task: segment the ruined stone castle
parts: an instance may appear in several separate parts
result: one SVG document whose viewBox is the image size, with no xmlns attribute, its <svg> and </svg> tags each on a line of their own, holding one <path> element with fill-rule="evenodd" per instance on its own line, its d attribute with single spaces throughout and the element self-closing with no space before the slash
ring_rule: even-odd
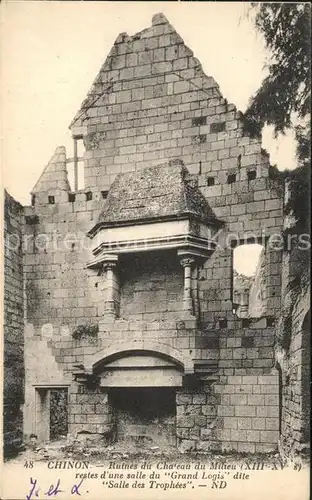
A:
<svg viewBox="0 0 312 500">
<path fill-rule="evenodd" d="M 223 98 L 215 80 L 204 73 L 200 63 L 162 14 L 153 16 L 152 26 L 134 35 L 120 34 L 70 126 L 74 143 L 74 157 L 67 157 L 65 147 L 59 146 L 31 192 L 31 206 L 22 206 L 6 195 L 5 308 L 5 433 L 11 437 L 22 424 L 25 439 L 34 433 L 41 442 L 85 433 L 106 443 L 126 439 L 162 446 L 164 442 L 184 452 L 232 451 L 256 453 L 282 449 L 287 455 L 301 450 L 308 444 L 309 346 L 309 290 L 303 290 L 292 299 L 288 343 L 277 343 L 284 329 L 282 314 L 292 267 L 291 256 L 269 242 L 271 236 L 281 234 L 284 225 L 283 206 L 287 192 L 283 182 L 270 176 L 269 158 L 260 141 L 244 134 L 240 112 Z M 238 246 L 258 243 L 263 247 L 254 279 L 248 280 L 233 272 L 233 254 Z M 73 184 L 68 181 L 68 168 L 73 168 Z M 81 171 L 84 177 L 84 189 L 78 189 Z M 23 244 L 13 246 L 14 237 Z M 79 155 L 80 143 L 86 149 Z"/>
</svg>

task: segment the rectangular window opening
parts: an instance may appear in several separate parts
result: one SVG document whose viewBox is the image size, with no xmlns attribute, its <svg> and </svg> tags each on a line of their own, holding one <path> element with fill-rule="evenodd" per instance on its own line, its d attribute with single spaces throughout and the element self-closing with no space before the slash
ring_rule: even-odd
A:
<svg viewBox="0 0 312 500">
<path fill-rule="evenodd" d="M 236 174 L 232 174 L 228 175 L 227 179 L 227 183 L 230 184 L 235 183 L 236 181 Z"/>
<path fill-rule="evenodd" d="M 257 175 L 256 170 L 252 170 L 247 172 L 247 177 L 248 181 L 250 181 L 256 179 Z"/>
<path fill-rule="evenodd" d="M 225 318 L 221 319 L 219 321 L 219 327 L 223 329 L 226 328 L 227 328 L 227 319 Z"/>
<path fill-rule="evenodd" d="M 215 178 L 210 176 L 208 177 L 207 178 L 207 186 L 214 186 L 215 184 Z"/>
<path fill-rule="evenodd" d="M 252 321 L 248 318 L 243 318 L 242 321 L 242 327 L 244 328 L 248 328 L 250 326 L 251 322 Z"/>
<path fill-rule="evenodd" d="M 69 193 L 68 197 L 68 201 L 71 202 L 75 202 L 76 196 L 74 193 Z"/>
<path fill-rule="evenodd" d="M 207 135 L 205 134 L 198 134 L 200 135 L 193 136 L 191 140 L 192 144 L 194 145 L 198 144 L 202 144 L 206 142 L 207 140 Z"/>
<path fill-rule="evenodd" d="M 102 199 L 106 200 L 108 195 L 108 190 L 102 190 L 101 193 Z"/>
<path fill-rule="evenodd" d="M 253 348 L 254 346 L 254 337 L 250 336 L 246 336 L 242 338 L 242 347 L 245 348 Z"/>
<path fill-rule="evenodd" d="M 55 197 L 53 196 L 48 196 L 48 203 L 51 204 L 55 204 Z"/>
<path fill-rule="evenodd" d="M 35 225 L 39 223 L 39 219 L 38 215 L 33 215 L 29 216 L 25 216 L 25 223 L 28 225 Z"/>
<path fill-rule="evenodd" d="M 267 327 L 274 327 L 275 325 L 275 318 L 273 317 L 267 317 Z"/>
<path fill-rule="evenodd" d="M 92 193 L 93 192 L 89 191 L 85 193 L 86 195 L 86 201 L 91 201 L 92 199 Z"/>
<path fill-rule="evenodd" d="M 210 132 L 213 133 L 217 133 L 221 132 L 225 130 L 225 122 L 221 122 L 219 123 L 212 123 L 210 127 Z"/>
<path fill-rule="evenodd" d="M 83 136 L 74 136 L 73 139 L 73 157 L 67 159 L 67 168 L 68 180 L 72 191 L 76 192 L 76 191 L 84 189 L 84 155 L 85 149 L 83 140 Z"/>
<path fill-rule="evenodd" d="M 199 126 L 206 125 L 207 118 L 205 117 L 207 116 L 202 116 L 200 117 L 194 117 L 192 120 L 192 126 Z"/>
</svg>

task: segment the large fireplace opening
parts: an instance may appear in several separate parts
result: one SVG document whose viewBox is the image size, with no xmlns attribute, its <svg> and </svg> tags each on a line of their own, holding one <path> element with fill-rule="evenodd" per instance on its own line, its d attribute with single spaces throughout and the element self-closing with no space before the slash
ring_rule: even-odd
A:
<svg viewBox="0 0 312 500">
<path fill-rule="evenodd" d="M 174 388 L 114 388 L 110 390 L 109 397 L 113 411 L 117 441 L 124 441 L 131 442 L 136 445 L 167 447 L 176 445 L 176 392 Z"/>
</svg>

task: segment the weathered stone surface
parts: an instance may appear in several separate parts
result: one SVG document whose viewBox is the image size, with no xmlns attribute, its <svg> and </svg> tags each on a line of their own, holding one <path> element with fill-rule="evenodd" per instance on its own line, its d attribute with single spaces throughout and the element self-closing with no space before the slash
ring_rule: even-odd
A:
<svg viewBox="0 0 312 500">
<path fill-rule="evenodd" d="M 187 171 L 181 164 L 169 164 L 155 167 L 145 168 L 143 172 L 132 172 L 119 174 L 112 185 L 108 195 L 107 201 L 99 218 L 98 224 L 105 223 L 120 222 L 126 220 L 136 220 L 150 218 L 158 218 L 170 216 L 180 216 L 178 215 L 189 213 L 205 220 L 210 219 L 214 217 L 213 213 L 205 199 L 198 189 L 194 188 L 186 181 Z"/>
<path fill-rule="evenodd" d="M 84 156 L 85 189 L 69 195 L 64 147 L 58 148 L 35 187 L 34 206 L 24 208 L 28 220 L 22 221 L 22 208 L 11 201 L 6 217 L 8 234 L 24 231 L 28 238 L 23 259 L 19 251 L 6 250 L 6 317 L 5 368 L 10 386 L 15 372 L 20 385 L 22 352 L 21 329 L 23 320 L 22 275 L 25 279 L 26 311 L 25 353 L 26 377 L 25 434 L 35 433 L 38 423 L 32 420 L 35 401 L 33 386 L 42 384 L 69 387 L 69 432 L 114 433 L 114 413 L 105 385 L 105 367 L 108 362 L 124 363 L 126 351 L 135 361 L 155 358 L 165 374 L 173 364 L 179 372 L 182 385 L 176 392 L 176 433 L 180 451 L 208 451 L 222 449 L 243 452 L 266 452 L 276 449 L 281 428 L 280 444 L 287 454 L 294 453 L 306 435 L 307 362 L 306 354 L 305 298 L 300 297 L 293 309 L 295 298 L 284 292 L 292 274 L 291 259 L 266 244 L 253 283 L 241 281 L 249 296 L 249 322 L 234 315 L 235 289 L 232 285 L 232 246 L 226 242 L 226 234 L 233 234 L 238 244 L 252 236 L 261 239 L 264 230 L 273 235 L 282 231 L 282 203 L 281 189 L 269 177 L 268 158 L 259 140 L 244 136 L 237 108 L 223 99 L 215 81 L 204 74 L 199 62 L 161 13 L 153 17 L 152 26 L 131 37 L 124 33 L 119 36 L 71 125 L 74 135 L 82 134 L 86 150 Z M 183 308 L 185 278 L 174 248 L 159 252 L 119 255 L 118 270 L 109 283 L 101 269 L 90 269 L 85 266 L 94 257 L 87 235 L 98 221 L 114 225 L 128 222 L 172 218 L 176 220 L 187 212 L 200 220 L 222 218 L 225 230 L 218 238 L 219 246 L 209 259 L 191 267 L 191 297 L 197 317 L 186 314 Z M 108 317 L 105 303 L 111 287 L 115 313 L 120 318 Z M 74 332 L 86 331 L 85 324 L 97 325 L 94 337 L 75 337 Z M 281 423 L 278 392 L 283 385 L 283 419 Z M 276 331 L 280 336 L 280 349 L 274 349 Z M 281 310 L 281 297 L 284 321 L 274 323 Z M 285 348 L 285 330 L 288 324 L 291 332 Z M 274 366 L 278 358 L 283 379 Z M 9 400 L 10 389 L 5 388 L 5 402 Z M 40 234 L 40 249 L 33 234 Z M 198 235 L 198 228 L 194 220 L 192 231 Z M 102 389 L 95 384 L 100 374 Z M 193 376 L 194 359 L 199 368 Z M 141 377 L 136 377 L 136 385 L 142 383 Z M 212 373 L 216 380 L 208 382 Z"/>
<path fill-rule="evenodd" d="M 4 453 L 8 451 L 22 440 L 22 405 L 24 401 L 24 337 L 23 333 L 24 317 L 22 258 L 22 235 L 24 208 L 6 192 L 4 192 L 4 220 L 5 224 L 4 239 L 5 250 L 4 257 L 4 285 L 5 289 L 4 304 L 4 375 L 3 398 L 3 425 Z"/>
</svg>

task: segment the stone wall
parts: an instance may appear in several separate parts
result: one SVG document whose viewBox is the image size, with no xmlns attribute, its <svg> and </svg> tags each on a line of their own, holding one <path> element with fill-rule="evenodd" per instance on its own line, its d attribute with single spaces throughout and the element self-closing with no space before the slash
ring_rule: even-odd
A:
<svg viewBox="0 0 312 500">
<path fill-rule="evenodd" d="M 168 356 L 178 352 L 192 353 L 193 359 L 203 359 L 215 362 L 219 368 L 206 381 L 198 376 L 177 391 L 177 433 L 179 449 L 183 451 L 235 450 L 241 452 L 269 452 L 277 448 L 280 425 L 280 407 L 278 374 L 274 366 L 274 328 L 264 319 L 252 322 L 248 327 L 237 319 L 226 327 L 218 325 L 213 329 L 196 330 L 194 322 L 180 321 L 180 323 L 157 321 L 150 323 L 117 320 L 115 324 L 107 323 L 107 330 L 101 332 L 101 339 L 83 339 L 74 341 L 70 336 L 54 336 L 50 328 L 50 337 L 36 336 L 28 340 L 28 351 L 34 362 L 26 358 L 29 369 L 28 386 L 33 393 L 27 394 L 30 402 L 35 396 L 35 385 L 70 386 L 69 407 L 69 432 L 74 435 L 80 432 L 99 434 L 109 438 L 114 429 L 112 411 L 104 387 L 88 387 L 73 382 L 72 377 L 78 365 L 90 366 L 90 357 L 102 353 L 103 359 L 111 354 L 134 349 L 140 349 L 157 352 L 167 351 Z M 38 356 L 34 356 L 34 344 L 44 360 L 44 364 L 38 363 Z M 35 429 L 28 427 L 28 434 Z"/>
<path fill-rule="evenodd" d="M 39 233 L 60 243 L 56 251 L 54 246 L 38 250 L 29 243 L 25 259 L 28 293 L 28 322 L 40 327 L 47 322 L 52 322 L 55 327 L 73 327 L 83 321 L 92 320 L 103 313 L 97 306 L 102 303 L 106 280 L 84 266 L 92 258 L 91 245 L 85 235 L 94 225 L 103 203 L 102 191 L 107 189 L 118 173 L 164 163 L 175 157 L 181 158 L 217 216 L 226 223 L 219 237 L 220 246 L 200 271 L 199 284 L 200 316 L 202 321 L 216 321 L 222 315 L 232 320 L 232 250 L 225 239 L 233 232 L 239 240 L 244 240 L 250 231 L 255 238 L 261 238 L 264 230 L 267 236 L 279 231 L 282 223 L 282 202 L 279 182 L 268 178 L 268 156 L 261 148 L 261 141 L 243 135 L 239 114 L 233 105 L 226 102 L 213 79 L 206 76 L 192 52 L 163 16 L 154 16 L 152 27 L 132 37 L 119 35 L 84 104 L 89 105 L 87 114 L 72 122 L 73 134 L 83 120 L 83 134 L 86 145 L 85 160 L 85 191 L 76 193 L 74 202 L 68 202 L 69 191 L 64 174 L 66 159 L 63 149 L 58 148 L 36 188 L 35 206 L 27 208 L 27 213 L 36 215 L 39 221 L 26 226 L 30 240 Z M 267 280 L 268 315 L 274 315 L 280 308 L 280 285 L 281 253 L 266 246 L 265 257 Z M 248 180 L 250 168 L 256 171 L 256 179 Z M 95 102 L 91 97 L 103 90 L 103 96 Z M 108 90 L 101 82 L 112 81 Z M 70 242 L 70 232 L 78 240 Z M 50 195 L 54 196 L 54 203 L 49 204 Z M 87 192 L 93 196 L 87 201 Z M 214 185 L 209 184 L 213 176 Z"/>
<path fill-rule="evenodd" d="M 70 396 L 70 407 L 69 424 L 70 434 L 75 436 L 80 432 L 86 432 L 90 434 L 101 435 L 109 440 L 110 432 L 113 426 L 113 417 L 111 405 L 109 404 L 107 392 L 92 388 L 88 389 L 89 388 L 80 385 L 74 384 Z"/>
<path fill-rule="evenodd" d="M 296 226 L 294 217 L 290 214 L 284 221 L 285 233 L 292 236 L 288 241 L 288 248 L 284 253 L 281 279 L 282 287 L 282 305 L 277 325 L 277 341 L 275 345 L 275 353 L 276 365 L 279 371 L 279 375 L 281 406 L 281 431 L 279 443 L 279 448 L 282 455 L 287 458 L 295 458 L 297 454 L 308 455 L 310 448 L 311 378 L 310 364 L 311 342 L 310 284 L 310 251 L 309 244 L 301 244 L 301 240 L 309 243 L 309 235 L 296 234 Z M 285 186 L 285 204 L 288 200 L 293 186 L 291 182 L 287 182 Z"/>
<path fill-rule="evenodd" d="M 10 448 L 22 438 L 22 406 L 24 402 L 24 310 L 23 287 L 22 246 L 23 207 L 5 191 L 4 224 L 4 286 L 5 290 L 4 297 L 4 397 L 3 402 L 4 418 L 3 422 L 4 428 L 4 446 Z"/>
<path fill-rule="evenodd" d="M 294 458 L 298 454 L 306 454 L 308 457 L 310 446 L 310 424 L 311 390 L 310 386 L 311 376 L 310 358 L 311 336 L 310 299 L 309 289 L 305 288 L 298 293 L 296 299 L 293 304 L 291 321 L 286 321 L 283 325 L 284 331 L 284 335 L 288 337 L 288 341 L 282 348 L 279 342 L 275 347 L 276 353 L 277 365 L 280 371 L 280 379 L 281 401 L 282 409 L 281 420 L 280 450 L 283 456 Z"/>
<path fill-rule="evenodd" d="M 97 305 L 101 300 L 105 279 L 98 277 L 96 273 L 85 268 L 85 263 L 89 261 L 92 254 L 86 233 L 90 228 L 93 218 L 97 217 L 101 204 L 99 200 L 86 201 L 85 193 L 76 193 L 76 200 L 73 204 L 67 200 L 62 203 L 49 204 L 46 197 L 46 204 L 25 208 L 26 219 L 25 224 L 25 231 L 26 235 L 25 246 L 24 268 L 26 280 L 27 300 L 27 322 L 40 330 L 43 325 L 51 323 L 56 328 L 63 332 L 84 322 L 92 321 L 97 315 Z"/>
<path fill-rule="evenodd" d="M 137 258 L 133 257 L 122 264 L 120 317 L 124 319 L 141 320 L 149 321 L 166 319 L 168 311 L 175 312 L 178 318 L 183 308 L 183 269 L 174 253 L 164 252 L 160 255 L 144 254 Z"/>
<path fill-rule="evenodd" d="M 277 450 L 280 425 L 280 407 L 278 373 L 274 365 L 275 327 L 268 326 L 267 319 L 263 319 L 250 321 L 248 328 L 241 320 L 237 319 L 225 328 L 207 329 L 202 332 L 202 338 L 207 340 L 217 335 L 219 349 L 218 370 L 206 380 L 188 388 L 182 388 L 177 395 L 177 432 L 181 449 L 186 450 L 209 451 L 209 450 L 220 451 L 257 452 L 262 453 Z M 202 358 L 207 357 L 209 350 L 205 349 L 201 354 Z"/>
</svg>

